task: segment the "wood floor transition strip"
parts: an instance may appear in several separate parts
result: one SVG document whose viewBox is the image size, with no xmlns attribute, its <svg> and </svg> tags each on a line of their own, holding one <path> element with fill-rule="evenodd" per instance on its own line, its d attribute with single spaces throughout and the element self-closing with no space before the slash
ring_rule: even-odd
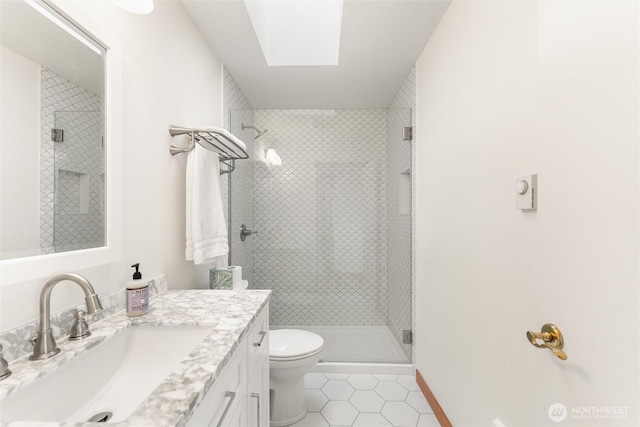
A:
<svg viewBox="0 0 640 427">
<path fill-rule="evenodd" d="M 434 413 L 438 421 L 442 427 L 452 427 L 452 425 L 430 389 L 419 371 L 420 370 L 416 370 L 416 380 L 418 385 Z"/>
</svg>

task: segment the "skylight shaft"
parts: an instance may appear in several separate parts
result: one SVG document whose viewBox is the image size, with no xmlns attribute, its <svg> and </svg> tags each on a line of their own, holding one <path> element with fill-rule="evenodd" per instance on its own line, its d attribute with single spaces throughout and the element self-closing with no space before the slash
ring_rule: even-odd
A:
<svg viewBox="0 0 640 427">
<path fill-rule="evenodd" d="M 243 0 L 268 66 L 333 66 L 338 65 L 342 22 L 343 0 Z"/>
</svg>

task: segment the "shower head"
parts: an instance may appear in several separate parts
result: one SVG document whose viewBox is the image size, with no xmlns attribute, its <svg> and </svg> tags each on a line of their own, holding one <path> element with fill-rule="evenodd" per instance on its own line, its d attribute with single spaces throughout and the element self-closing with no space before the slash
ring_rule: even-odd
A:
<svg viewBox="0 0 640 427">
<path fill-rule="evenodd" d="M 267 132 L 267 129 L 266 129 L 262 131 L 253 126 L 241 124 L 242 128 L 242 130 L 249 129 L 247 128 L 255 130 L 257 133 L 257 134 L 254 138 L 254 140 L 257 139 Z"/>
</svg>

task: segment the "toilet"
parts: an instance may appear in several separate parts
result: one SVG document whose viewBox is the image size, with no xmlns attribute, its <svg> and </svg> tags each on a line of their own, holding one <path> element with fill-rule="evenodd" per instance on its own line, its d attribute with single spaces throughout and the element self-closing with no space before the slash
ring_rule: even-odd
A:
<svg viewBox="0 0 640 427">
<path fill-rule="evenodd" d="M 324 344 L 323 338 L 314 333 L 302 330 L 291 329 L 269 330 L 269 361 L 271 400 L 271 426 L 287 426 L 303 419 L 307 412 L 305 396 L 304 377 L 323 356 Z"/>
</svg>

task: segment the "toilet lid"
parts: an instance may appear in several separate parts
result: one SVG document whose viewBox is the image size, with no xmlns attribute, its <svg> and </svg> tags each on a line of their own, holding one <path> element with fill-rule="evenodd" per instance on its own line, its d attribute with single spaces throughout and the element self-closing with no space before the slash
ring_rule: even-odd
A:
<svg viewBox="0 0 640 427">
<path fill-rule="evenodd" d="M 323 347 L 323 338 L 314 333 L 302 330 L 290 329 L 281 329 L 279 330 L 270 330 L 269 335 L 269 354 L 270 358 L 293 358 L 320 351 Z"/>
</svg>

